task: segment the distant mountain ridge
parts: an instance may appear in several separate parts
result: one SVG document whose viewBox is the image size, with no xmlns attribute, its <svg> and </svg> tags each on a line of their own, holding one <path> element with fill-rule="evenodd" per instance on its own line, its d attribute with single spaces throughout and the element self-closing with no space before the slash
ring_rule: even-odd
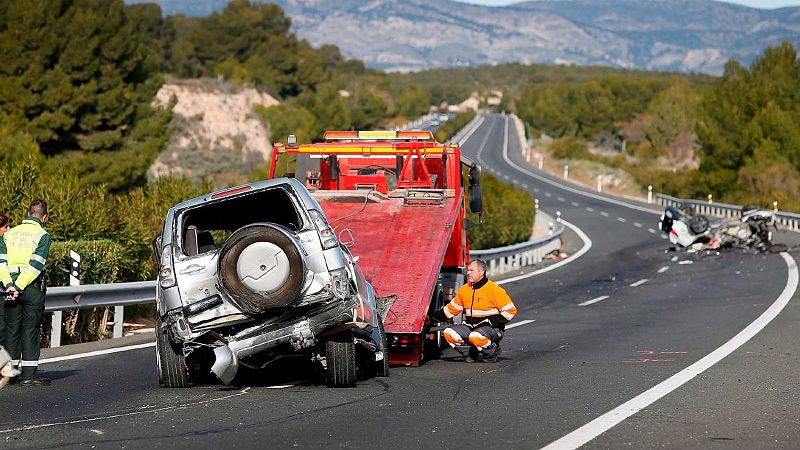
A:
<svg viewBox="0 0 800 450">
<path fill-rule="evenodd" d="M 488 7 L 443 0 L 275 0 L 292 20 L 294 33 L 315 45 L 335 44 L 349 57 L 360 59 L 370 66 L 392 70 L 407 70 L 509 62 L 588 65 L 719 74 L 731 56 L 747 65 L 766 48 L 787 40 L 796 47 L 800 46 L 800 7 L 762 10 L 708 0 L 586 0 L 530 1 L 503 7 Z M 225 0 L 197 0 L 190 2 L 175 0 L 160 0 L 164 13 L 204 14 L 224 8 Z"/>
</svg>

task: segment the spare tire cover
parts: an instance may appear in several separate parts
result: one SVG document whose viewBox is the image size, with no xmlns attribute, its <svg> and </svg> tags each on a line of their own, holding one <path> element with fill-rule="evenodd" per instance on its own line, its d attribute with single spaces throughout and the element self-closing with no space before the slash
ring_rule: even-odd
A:
<svg viewBox="0 0 800 450">
<path fill-rule="evenodd" d="M 304 280 L 305 264 L 296 243 L 289 237 L 277 229 L 267 226 L 253 226 L 237 231 L 229 237 L 222 249 L 219 261 L 219 281 L 244 313 L 257 314 L 276 308 L 287 306 L 299 300 Z"/>
</svg>

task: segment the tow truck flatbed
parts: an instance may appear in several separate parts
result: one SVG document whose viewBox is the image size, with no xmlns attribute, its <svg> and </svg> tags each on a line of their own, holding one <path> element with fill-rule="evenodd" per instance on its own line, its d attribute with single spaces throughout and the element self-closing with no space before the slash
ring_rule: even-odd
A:
<svg viewBox="0 0 800 450">
<path fill-rule="evenodd" d="M 331 198 L 317 198 L 337 234 L 346 228 L 351 230 L 354 243 L 350 248 L 353 255 L 358 257 L 366 278 L 374 287 L 378 296 L 398 295 L 383 321 L 388 333 L 421 333 L 431 299 L 459 210 L 459 199 L 447 196 L 440 205 L 432 204 L 418 205 L 406 204 L 405 198 L 388 198 L 373 202 L 359 203 L 338 201 Z"/>
</svg>

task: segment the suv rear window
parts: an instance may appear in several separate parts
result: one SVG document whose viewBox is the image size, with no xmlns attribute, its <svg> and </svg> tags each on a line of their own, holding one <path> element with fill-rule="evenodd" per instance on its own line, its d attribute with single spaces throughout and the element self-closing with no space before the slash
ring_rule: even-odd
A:
<svg viewBox="0 0 800 450">
<path fill-rule="evenodd" d="M 186 211 L 181 215 L 181 242 L 183 253 L 192 256 L 214 250 L 220 247 L 232 232 L 246 225 L 257 223 L 272 223 L 281 225 L 293 231 L 299 231 L 303 224 L 288 192 L 281 188 L 274 188 L 198 206 Z"/>
</svg>

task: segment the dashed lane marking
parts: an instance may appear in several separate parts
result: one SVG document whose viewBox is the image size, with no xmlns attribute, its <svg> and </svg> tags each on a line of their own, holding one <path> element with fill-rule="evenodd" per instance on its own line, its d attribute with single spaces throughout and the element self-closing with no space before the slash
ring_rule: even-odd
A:
<svg viewBox="0 0 800 450">
<path fill-rule="evenodd" d="M 571 202 L 571 205 L 575 207 L 579 207 L 579 204 L 576 202 Z"/>
<path fill-rule="evenodd" d="M 600 216 L 601 215 L 605 217 L 607 217 L 610 215 L 606 212 L 600 212 Z"/>
<path fill-rule="evenodd" d="M 625 223 L 626 221 L 626 219 L 621 217 L 619 217 L 616 219 L 620 222 Z"/>
<path fill-rule="evenodd" d="M 586 211 L 590 212 L 594 212 L 594 209 L 590 207 L 586 207 L 586 209 L 585 207 Z"/>
<path fill-rule="evenodd" d="M 652 228 L 648 228 L 648 232 L 652 233 L 650 234 L 655 234 L 656 232 L 656 230 Z"/>
<path fill-rule="evenodd" d="M 662 266 L 657 272 L 660 274 L 665 272 L 670 268 L 667 266 Z"/>
<path fill-rule="evenodd" d="M 520 326 L 535 322 L 535 320 L 525 319 L 527 320 L 522 320 L 518 322 L 510 324 L 506 326 L 506 329 L 511 329 Z"/>
<path fill-rule="evenodd" d="M 552 197 L 552 194 L 548 192 L 545 192 L 545 196 L 548 197 Z"/>
<path fill-rule="evenodd" d="M 633 225 L 638 228 L 642 228 L 642 224 L 637 222 L 634 222 Z"/>
<path fill-rule="evenodd" d="M 566 200 L 562 197 L 557 197 L 557 200 L 561 202 L 563 202 Z"/>
<path fill-rule="evenodd" d="M 609 298 L 609 296 L 605 295 L 604 296 L 600 296 L 593 299 L 577 304 L 580 306 L 587 306 L 604 300 Z"/>
<path fill-rule="evenodd" d="M 693 264 L 693 261 L 689 260 L 683 260 L 678 262 L 679 265 L 689 265 Z"/>
<path fill-rule="evenodd" d="M 642 285 L 649 281 L 648 279 L 642 279 L 629 285 L 631 287 L 637 287 Z"/>
<path fill-rule="evenodd" d="M 757 334 L 779 315 L 794 295 L 798 286 L 798 270 L 796 261 L 788 253 L 781 253 L 788 269 L 787 283 L 784 289 L 777 299 L 753 322 L 724 344 L 701 359 L 655 386 L 621 405 L 595 419 L 583 426 L 544 447 L 543 450 L 552 450 L 577 449 L 665 396 L 679 388 L 735 351 Z"/>
</svg>

